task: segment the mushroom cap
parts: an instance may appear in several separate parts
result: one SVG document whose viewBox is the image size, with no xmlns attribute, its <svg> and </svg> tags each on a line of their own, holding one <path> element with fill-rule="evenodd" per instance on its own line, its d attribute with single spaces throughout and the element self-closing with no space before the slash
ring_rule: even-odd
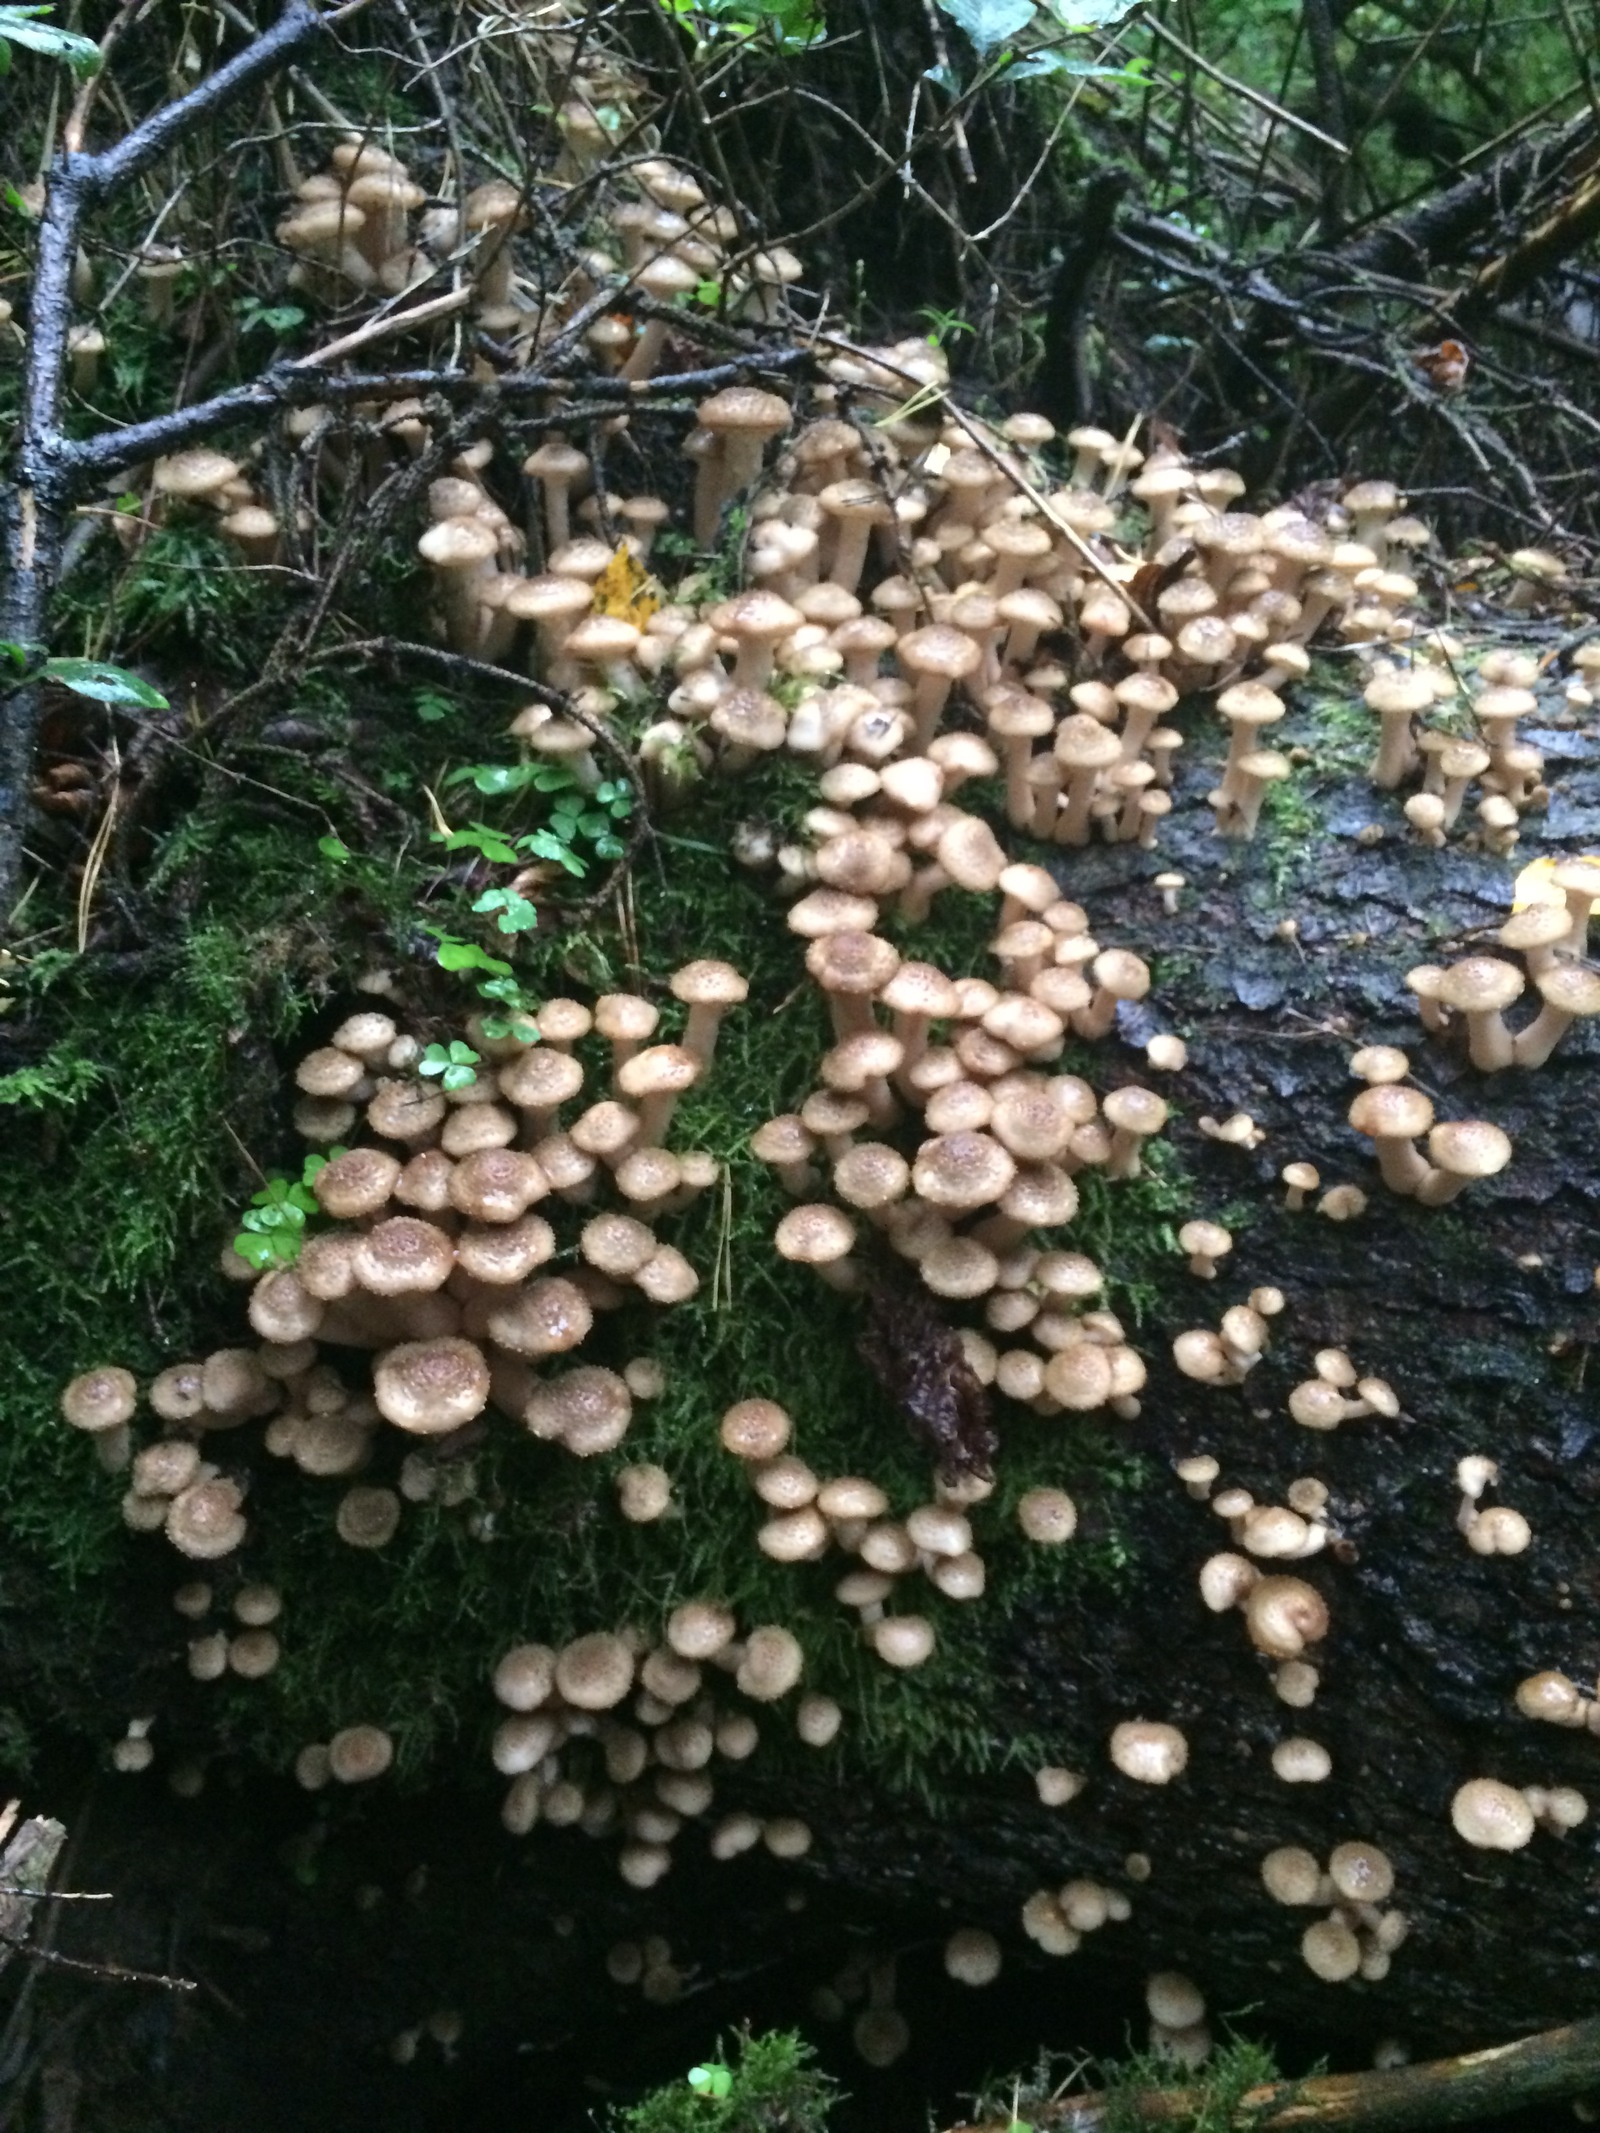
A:
<svg viewBox="0 0 1600 2133">
<path fill-rule="evenodd" d="M 1188 1760 L 1188 1743 L 1179 1729 L 1165 1722 L 1123 1721 L 1112 1730 L 1109 1747 L 1111 1761 L 1121 1773 L 1136 1782 L 1153 1785 L 1165 1785 L 1184 1771 Z"/>
<path fill-rule="evenodd" d="M 1600 1013 L 1600 973 L 1577 962 L 1557 961 L 1535 975 L 1534 983 L 1545 1003 L 1558 1011 L 1577 1018 Z"/>
<path fill-rule="evenodd" d="M 382 1548 L 391 1540 L 398 1529 L 402 1511 L 401 1498 L 390 1488 L 363 1485 L 350 1488 L 340 1500 L 335 1517 L 335 1529 L 340 1539 L 353 1546 L 370 1549 Z"/>
<path fill-rule="evenodd" d="M 792 1430 L 792 1422 L 787 1412 L 777 1402 L 762 1398 L 751 1398 L 736 1403 L 725 1411 L 719 1426 L 719 1437 L 725 1449 L 742 1459 L 764 1461 L 779 1456 L 788 1444 Z"/>
<path fill-rule="evenodd" d="M 718 433 L 743 433 L 763 438 L 774 435 L 787 428 L 791 420 L 791 408 L 778 396 L 755 387 L 733 386 L 722 390 L 699 404 L 695 413 L 701 427 Z"/>
<path fill-rule="evenodd" d="M 514 1105 L 521 1109 L 548 1110 L 567 1102 L 582 1089 L 585 1077 L 582 1066 L 567 1053 L 549 1046 L 528 1049 L 498 1070 L 496 1081 L 500 1092 Z"/>
<path fill-rule="evenodd" d="M 1369 1045 L 1359 1048 L 1352 1056 L 1349 1064 L 1351 1074 L 1371 1086 L 1403 1081 L 1411 1071 L 1408 1055 L 1397 1047 L 1382 1045 Z"/>
<path fill-rule="evenodd" d="M 359 1724 L 338 1730 L 327 1744 L 329 1772 L 336 1781 L 347 1784 L 369 1781 L 381 1776 L 391 1765 L 395 1754 L 392 1737 L 383 1729 L 371 1724 Z"/>
<path fill-rule="evenodd" d="M 153 475 L 153 485 L 157 491 L 182 500 L 191 500 L 214 495 L 242 473 L 241 464 L 209 448 L 197 447 L 157 460 Z"/>
<path fill-rule="evenodd" d="M 774 1244 L 781 1257 L 803 1264 L 826 1265 L 844 1257 L 855 1241 L 855 1226 L 840 1210 L 825 1203 L 812 1203 L 792 1209 L 781 1220 L 774 1234 Z"/>
<path fill-rule="evenodd" d="M 936 1208 L 963 1210 L 982 1206 L 1000 1199 L 1016 1178 L 1017 1164 L 1006 1148 L 986 1133 L 973 1131 L 938 1135 L 919 1146 L 911 1173 L 916 1194 Z"/>
<path fill-rule="evenodd" d="M 1339 1895 L 1351 1902 L 1382 1904 L 1392 1894 L 1395 1880 L 1393 1866 L 1387 1855 L 1375 1845 L 1364 1841 L 1348 1841 L 1335 1846 L 1328 1860 L 1329 1875 Z"/>
<path fill-rule="evenodd" d="M 235 1550 L 246 1537 L 246 1522 L 240 1514 L 241 1493 L 235 1484 L 219 1476 L 196 1482 L 179 1492 L 171 1501 L 164 1520 L 167 1536 L 182 1554 L 197 1560 L 217 1560 Z"/>
<path fill-rule="evenodd" d="M 60 1412 L 69 1425 L 94 1435 L 120 1428 L 130 1421 L 135 1411 L 138 1387 L 133 1374 L 119 1366 L 101 1365 L 77 1376 L 67 1385 L 60 1397 Z"/>
<path fill-rule="evenodd" d="M 967 677 L 977 669 L 982 657 L 981 648 L 972 636 L 950 624 L 933 623 L 899 637 L 895 650 L 897 661 L 913 676 L 933 676 L 953 682 Z"/>
<path fill-rule="evenodd" d="M 1301 1939 L 1301 1956 L 1314 1975 L 1326 1982 L 1341 1982 L 1355 1975 L 1361 1965 L 1361 1946 L 1355 1934 L 1341 1917 L 1331 1916 L 1307 1927 Z"/>
<path fill-rule="evenodd" d="M 674 997 L 687 1006 L 733 1006 L 741 1003 L 748 997 L 749 981 L 730 964 L 713 959 L 698 959 L 678 969 L 669 979 L 669 987 Z"/>
<path fill-rule="evenodd" d="M 1065 1491 L 1049 1486 L 1038 1486 L 1026 1492 L 1017 1503 L 1017 1518 L 1022 1531 L 1029 1540 L 1042 1545 L 1059 1545 L 1071 1539 L 1077 1529 L 1078 1517 L 1076 1505 Z"/>
<path fill-rule="evenodd" d="M 1277 1659 L 1299 1657 L 1306 1645 L 1320 1641 L 1327 1633 L 1329 1618 L 1327 1606 L 1321 1595 L 1305 1581 L 1288 1575 L 1272 1575 L 1260 1579 L 1243 1599 L 1248 1633 L 1256 1648 Z"/>
<path fill-rule="evenodd" d="M 1432 1128 L 1428 1137 L 1429 1155 L 1434 1164 L 1454 1176 L 1477 1179 L 1494 1175 L 1506 1168 L 1513 1156 L 1512 1140 L 1497 1126 L 1487 1121 L 1467 1120 L 1441 1123 Z"/>
<path fill-rule="evenodd" d="M 1448 967 L 1436 996 L 1445 1004 L 1466 1013 L 1499 1011 L 1512 1003 L 1524 991 L 1526 981 L 1522 972 L 1509 962 L 1490 956 L 1474 956 Z"/>
<path fill-rule="evenodd" d="M 1364 700 L 1369 708 L 1382 714 L 1415 714 L 1429 709 L 1435 700 L 1434 682 L 1426 669 L 1397 669 L 1375 675 L 1364 691 Z"/>
<path fill-rule="evenodd" d="M 1402 1138 L 1410 1139 L 1427 1130 L 1434 1121 L 1433 1104 L 1421 1091 L 1399 1083 L 1379 1083 L 1364 1090 L 1351 1104 L 1348 1115 L 1349 1123 L 1357 1132 L 1374 1139 Z"/>
<path fill-rule="evenodd" d="M 663 1044 L 642 1049 L 622 1064 L 617 1073 L 617 1085 L 621 1095 L 639 1102 L 651 1096 L 678 1095 L 700 1078 L 701 1064 L 694 1054 L 677 1044 Z"/>
<path fill-rule="evenodd" d="M 582 1289 L 566 1277 L 550 1276 L 511 1291 L 490 1310 L 484 1321 L 485 1336 L 497 1347 L 513 1355 L 533 1358 L 562 1353 L 579 1346 L 593 1325 L 593 1307 Z"/>
<path fill-rule="evenodd" d="M 600 1366 L 582 1365 L 536 1385 L 523 1411 L 523 1423 L 533 1435 L 562 1443 L 573 1455 L 584 1459 L 615 1448 L 626 1434 L 632 1415 L 632 1397 L 624 1380 L 616 1373 Z"/>
<path fill-rule="evenodd" d="M 1327 1750 L 1320 1744 L 1299 1735 L 1279 1741 L 1272 1750 L 1271 1763 L 1275 1776 L 1287 1783 L 1320 1783 L 1331 1774 L 1332 1760 Z"/>
<path fill-rule="evenodd" d="M 1258 728 L 1282 720 L 1286 707 L 1276 692 L 1260 682 L 1243 681 L 1235 683 L 1220 693 L 1216 700 L 1218 712 L 1233 725 Z"/>
<path fill-rule="evenodd" d="M 489 1369 L 480 1349 L 467 1339 L 447 1337 L 399 1344 L 380 1355 L 374 1369 L 374 1399 L 382 1417 L 409 1433 L 427 1436 L 449 1434 L 478 1415 L 489 1400 L 490 1381 Z"/>
<path fill-rule="evenodd" d="M 796 1685 L 803 1671 L 804 1655 L 797 1639 L 788 1630 L 776 1625 L 764 1625 L 752 1630 L 745 1641 L 742 1657 L 735 1674 L 736 1685 L 742 1693 L 758 1701 L 775 1701 Z"/>
<path fill-rule="evenodd" d="M 737 1626 L 733 1612 L 721 1603 L 704 1598 L 683 1603 L 669 1616 L 666 1627 L 666 1639 L 673 1652 L 690 1661 L 710 1660 L 733 1641 Z"/>
<path fill-rule="evenodd" d="M 355 1241 L 350 1262 L 356 1283 L 363 1289 L 384 1296 L 439 1290 L 448 1279 L 456 1263 L 454 1242 L 436 1225 L 412 1216 L 393 1216 L 380 1221 Z"/>
<path fill-rule="evenodd" d="M 429 526 L 417 542 L 418 553 L 437 568 L 446 570 L 470 568 L 488 562 L 498 551 L 499 537 L 494 527 L 482 518 L 447 517 Z"/>
<path fill-rule="evenodd" d="M 331 1159 L 316 1176 L 311 1188 L 324 1214 L 336 1220 L 358 1219 L 378 1213 L 386 1206 L 399 1179 L 402 1166 L 397 1158 L 375 1148 L 355 1148 Z"/>
<path fill-rule="evenodd" d="M 963 1927 L 953 1933 L 944 1946 L 943 1963 L 946 1974 L 957 1981 L 975 1987 L 987 1986 L 999 1975 L 1002 1965 L 1001 1945 L 993 1934 L 981 1928 Z"/>
<path fill-rule="evenodd" d="M 474 1222 L 507 1223 L 518 1221 L 530 1205 L 546 1196 L 550 1186 L 534 1157 L 510 1147 L 492 1147 L 475 1151 L 457 1163 L 450 1179 L 450 1205 Z"/>
<path fill-rule="evenodd" d="M 635 1657 L 628 1643 L 614 1633 L 602 1631 L 585 1635 L 564 1646 L 557 1655 L 554 1668 L 554 1685 L 561 1698 L 575 1709 L 587 1711 L 610 1710 L 623 1701 L 634 1683 Z"/>
<path fill-rule="evenodd" d="M 936 1645 L 936 1635 L 933 1626 L 926 1618 L 916 1615 L 900 1615 L 881 1619 L 869 1627 L 869 1640 L 876 1655 L 886 1663 L 898 1668 L 911 1668 L 923 1664 L 931 1657 Z"/>
<path fill-rule="evenodd" d="M 1451 1802 L 1451 1821 L 1458 1834 L 1476 1848 L 1509 1851 L 1523 1848 L 1531 1839 L 1535 1830 L 1535 1814 L 1521 1791 L 1497 1780 L 1480 1778 L 1468 1781 L 1457 1790 Z"/>
<path fill-rule="evenodd" d="M 1316 1902 L 1323 1887 L 1322 1869 L 1314 1855 L 1300 1846 L 1277 1847 L 1261 1860 L 1261 1879 L 1267 1892 L 1275 1902 L 1288 1906 L 1308 1905 Z"/>
</svg>

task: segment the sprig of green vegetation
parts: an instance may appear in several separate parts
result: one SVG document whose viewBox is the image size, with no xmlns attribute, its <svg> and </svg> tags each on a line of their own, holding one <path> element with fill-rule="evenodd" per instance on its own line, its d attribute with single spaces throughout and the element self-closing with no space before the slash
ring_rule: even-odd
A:
<svg viewBox="0 0 1600 2133">
<path fill-rule="evenodd" d="M 241 1218 L 242 1228 L 233 1240 L 236 1253 L 260 1273 L 293 1265 L 299 1256 L 309 1222 L 321 1213 L 312 1188 L 315 1179 L 330 1159 L 345 1152 L 342 1146 L 334 1146 L 326 1156 L 317 1152 L 306 1156 L 298 1180 L 277 1173 L 268 1177 Z"/>
<path fill-rule="evenodd" d="M 687 2076 L 612 2114 L 612 2133 L 734 2133 L 825 2133 L 831 2111 L 841 2094 L 835 2082 L 816 2067 L 814 2051 L 798 2034 L 784 2030 L 756 2036 L 744 2031 L 738 2034 L 731 2059 L 720 2044 L 712 2060 L 692 2068 Z"/>
<path fill-rule="evenodd" d="M 473 1085 L 480 1054 L 462 1040 L 453 1040 L 448 1045 L 433 1042 L 423 1051 L 419 1064 L 419 1072 L 423 1077 L 437 1078 L 445 1092 L 456 1091 Z"/>
</svg>

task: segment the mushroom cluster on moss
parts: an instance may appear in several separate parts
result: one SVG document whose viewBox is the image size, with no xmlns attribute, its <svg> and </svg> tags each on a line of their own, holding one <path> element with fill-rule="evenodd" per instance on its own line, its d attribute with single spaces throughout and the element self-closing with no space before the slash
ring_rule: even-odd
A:
<svg viewBox="0 0 1600 2133">
<path fill-rule="evenodd" d="M 129 1468 L 123 1518 L 135 1530 L 162 1530 L 180 1552 L 203 1562 L 232 1554 L 247 1539 L 246 1482 L 236 1464 L 206 1457 L 213 1440 L 259 1420 L 265 1450 L 310 1476 L 346 1482 L 332 1521 L 339 1538 L 356 1549 L 382 1550 L 400 1530 L 405 1503 L 450 1498 L 446 1461 L 490 1407 L 582 1459 L 615 1449 L 658 1374 L 644 1357 L 617 1371 L 574 1356 L 597 1321 L 633 1293 L 662 1308 L 692 1297 L 699 1281 L 687 1259 L 652 1226 L 689 1205 L 719 1174 L 715 1161 L 663 1147 L 677 1098 L 710 1070 L 720 1019 L 745 996 L 745 981 L 731 966 L 705 959 L 675 972 L 670 987 L 687 1014 L 680 1042 L 651 1044 L 660 1010 L 632 994 L 546 1004 L 528 1038 L 475 1036 L 474 1067 L 449 1088 L 432 1087 L 419 1070 L 424 1047 L 386 1012 L 352 1014 L 296 1068 L 296 1126 L 315 1147 L 355 1136 L 361 1117 L 373 1139 L 336 1147 L 311 1179 L 321 1225 L 309 1228 L 292 1263 L 254 1268 L 226 1246 L 223 1271 L 250 1286 L 245 1312 L 257 1341 L 165 1367 L 148 1385 L 148 1402 L 160 1432 L 135 1452 L 131 1432 L 139 1391 L 132 1374 L 109 1364 L 81 1374 L 61 1394 L 63 1419 L 94 1437 L 103 1462 Z M 591 1034 L 605 1061 L 608 1092 L 581 1108 L 588 1071 L 572 1048 Z M 386 1452 L 385 1424 L 415 1444 L 390 1483 L 360 1477 Z M 349 1382 L 349 1351 L 372 1355 L 369 1383 Z"/>
</svg>

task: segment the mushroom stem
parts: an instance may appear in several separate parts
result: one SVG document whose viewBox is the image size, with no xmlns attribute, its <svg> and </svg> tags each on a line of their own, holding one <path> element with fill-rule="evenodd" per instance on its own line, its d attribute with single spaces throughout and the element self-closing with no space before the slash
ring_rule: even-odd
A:
<svg viewBox="0 0 1600 2133">
<path fill-rule="evenodd" d="M 1409 1138 L 1398 1136 L 1377 1136 L 1375 1140 L 1375 1152 L 1382 1178 L 1390 1190 L 1401 1196 L 1414 1196 L 1432 1172 L 1431 1167 Z"/>
<path fill-rule="evenodd" d="M 1576 1016 L 1546 1000 L 1535 1019 L 1508 1042 L 1507 1064 L 1536 1068 L 1546 1063 Z"/>
</svg>

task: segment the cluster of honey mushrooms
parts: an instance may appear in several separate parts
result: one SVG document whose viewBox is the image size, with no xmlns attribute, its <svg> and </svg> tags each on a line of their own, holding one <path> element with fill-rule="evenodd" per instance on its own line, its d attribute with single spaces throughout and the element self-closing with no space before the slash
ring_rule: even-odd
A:
<svg viewBox="0 0 1600 2133">
<path fill-rule="evenodd" d="M 692 579 L 627 620 L 596 584 L 625 547 L 644 573 L 667 502 L 606 491 L 603 466 L 553 430 L 526 461 L 544 567 L 529 574 L 510 468 L 488 441 L 469 445 L 431 485 L 418 549 L 450 647 L 529 671 L 546 689 L 510 726 L 520 751 L 597 780 L 596 747 L 630 748 L 658 809 L 781 756 L 814 772 L 814 803 L 790 841 L 749 824 L 732 856 L 762 883 L 832 1026 L 809 1096 L 749 1140 L 791 1200 L 771 1247 L 846 1294 L 900 1283 L 950 1336 L 953 1372 L 1006 1409 L 1137 1424 L 1147 1367 L 1073 1233 L 1082 1176 L 1136 1180 L 1171 1116 L 1171 1097 L 1129 1075 L 1120 1031 L 1152 1027 L 1151 969 L 1131 942 L 1099 940 L 1063 887 L 1094 840 L 1159 849 L 1186 735 L 1168 720 L 1184 698 L 1211 701 L 1228 743 L 1209 803 L 1219 838 L 1250 839 L 1292 763 L 1268 744 L 1319 634 L 1364 671 L 1379 789 L 1400 792 L 1411 836 L 1508 852 L 1544 795 L 1539 754 L 1517 731 L 1534 706 L 1532 662 L 1492 651 L 1467 687 L 1464 648 L 1415 619 L 1411 561 L 1431 538 L 1386 481 L 1361 481 L 1322 513 L 1241 510 L 1237 474 L 1024 413 L 991 423 L 954 404 L 939 351 L 920 339 L 869 351 L 821 338 L 804 402 L 738 382 L 706 397 L 690 435 L 693 540 L 708 548 L 733 503 L 748 511 L 742 590 L 697 600 Z M 124 1517 L 203 1569 L 177 1591 L 196 1678 L 271 1673 L 293 1600 L 250 1580 L 252 1443 L 339 1491 L 332 1524 L 353 1549 L 385 1548 L 414 1503 L 451 1500 L 483 1429 L 524 1430 L 577 1461 L 615 1453 L 663 1381 L 648 1322 L 694 1295 L 702 1274 L 661 1231 L 698 1195 L 727 1182 L 711 1155 L 667 1146 L 679 1098 L 715 1072 L 719 1024 L 745 1001 L 746 977 L 711 955 L 677 969 L 664 991 L 549 999 L 521 1035 L 405 1026 L 400 995 L 352 1014 L 298 1066 L 295 1128 L 326 1160 L 299 1259 L 258 1274 L 227 1246 L 224 1271 L 248 1288 L 250 1341 L 163 1369 L 145 1391 L 113 1365 L 74 1379 L 62 1410 L 125 1480 Z M 686 1825 L 707 1826 L 712 1857 L 807 1851 L 805 1823 L 716 1807 L 722 1766 L 750 1758 L 780 1704 L 803 1742 L 825 1749 L 848 1721 L 784 1623 L 742 1621 L 712 1592 L 646 1624 L 630 1614 L 555 1648 L 537 1638 L 485 1655 L 508 1831 L 550 1823 L 616 1841 L 624 1879 L 649 1888 Z M 914 1670 L 936 1651 L 941 1608 L 983 1598 L 988 1460 L 943 1457 L 921 1503 L 897 1506 L 869 1474 L 818 1475 L 801 1455 L 806 1418 L 753 1396 L 703 1421 L 750 1478 L 755 1545 L 777 1564 L 836 1563 L 836 1597 L 883 1666 Z M 562 176 L 595 182 L 596 220 L 568 293 L 597 370 L 644 382 L 689 321 L 673 300 L 721 277 L 737 319 L 779 322 L 801 263 L 742 243 L 740 218 L 659 157 L 597 179 L 608 135 L 583 101 L 561 111 Z M 446 255 L 468 260 L 481 324 L 515 349 L 550 330 L 518 276 L 524 195 L 498 180 L 440 206 L 373 142 L 343 143 L 279 229 L 311 301 L 402 291 Z M 1262 1503 L 1197 1453 L 1176 1477 L 1228 1532 L 1199 1574 L 1199 1607 L 1237 1613 L 1284 1706 L 1309 1713 L 1338 1609 L 1326 1484 L 1302 1473 Z M 1460 1036 L 1482 1070 L 1532 1070 L 1600 997 L 1586 942 L 1600 863 L 1548 869 L 1490 952 L 1409 973 L 1429 1044 Z M 1358 1048 L 1350 1120 L 1388 1189 L 1435 1208 L 1510 1161 L 1511 1142 L 1490 1122 L 1436 1119 L 1398 1048 Z M 1385 1853 L 1357 1832 L 1328 1859 L 1279 1848 L 1260 1863 L 1269 1897 L 1320 1911 L 1300 1946 L 1317 1977 L 1381 1979 L 1406 1930 Z M 1201 1386 L 1236 1387 L 1295 1317 L 1284 1291 L 1261 1286 L 1171 1341 L 1176 1368 Z M 238 460 L 192 451 L 155 469 L 165 508 L 220 512 L 223 532 L 260 558 L 282 534 Z M 1582 1818 L 1582 1798 L 1462 1775 L 1453 1820 L 1468 1845 L 1509 1849 Z M 1287 1426 L 1321 1432 L 1400 1412 L 1400 1394 L 1338 1349 L 1321 1349 L 1288 1403 Z M 1028 1895 L 1020 1922 L 1037 1948 L 1065 1956 L 1137 1898 L 1082 1879 Z M 302 1784 L 371 1780 L 393 1759 L 392 1717 L 378 1710 L 299 1750 Z M 1190 1753 L 1179 1727 L 1130 1712 L 1106 1744 L 1111 1767 L 1144 1786 L 1179 1779 Z M 981 971 L 917 958 L 916 930 L 950 899 L 984 899 L 993 924 Z M 1463 1463 L 1461 1533 L 1478 1554 L 1514 1554 L 1532 1538 L 1519 1513 L 1480 1502 L 1497 1473 L 1485 1458 Z M 621 1513 L 672 1544 L 686 1532 L 667 1472 L 644 1463 L 609 1467 Z M 1287 1160 L 1288 1209 L 1343 1222 L 1364 1212 L 1367 1189 Z M 1186 1978 L 1152 1979 L 1152 2015 L 1171 2048 L 1204 2055 L 1203 2003 Z M 1178 1235 L 1200 1296 L 1225 1288 L 1230 1232 L 1197 1208 Z M 1528 1717 L 1582 1727 L 1600 1707 L 1557 1671 L 1515 1691 Z M 1063 1489 L 1036 1486 L 1017 1509 L 1031 1544 L 1070 1543 L 1079 1512 Z M 395 457 L 425 449 L 433 417 L 413 402 L 370 412 Z M 476 1066 L 453 1087 L 423 1078 L 424 1036 L 465 1037 Z M 1327 1780 L 1327 1750 L 1295 1734 L 1272 1757 L 1285 1785 Z M 975 1926 L 952 1942 L 952 1974 L 988 1981 L 999 1945 Z M 1180 1091 L 1186 1046 L 1170 1032 L 1140 1039 L 1148 1075 Z M 892 1993 L 878 1981 L 862 2032 L 893 2057 Z M 1104 1089 L 1057 1067 L 1069 1038 L 1108 1063 Z M 1094 1773 L 1040 1769 L 1039 1798 L 1064 1807 Z M 1220 1142 L 1254 1146 L 1262 1132 L 1245 1113 L 1199 1123 Z M 340 452 L 327 410 L 308 409 L 289 428 Z M 145 1767 L 153 1721 L 135 1719 L 116 1762 Z M 1531 985 L 1541 1004 L 1516 1031 L 1501 1018 Z M 1186 883 L 1155 876 L 1169 913 Z"/>
</svg>

